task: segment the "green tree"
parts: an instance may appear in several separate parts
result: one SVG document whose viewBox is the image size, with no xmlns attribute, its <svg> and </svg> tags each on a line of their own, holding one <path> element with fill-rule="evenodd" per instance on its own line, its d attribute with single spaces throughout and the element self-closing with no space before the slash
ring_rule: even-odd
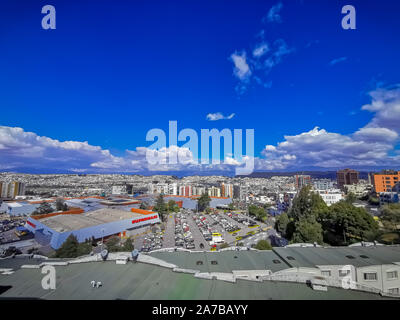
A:
<svg viewBox="0 0 400 320">
<path fill-rule="evenodd" d="M 167 214 L 167 206 L 165 203 L 163 194 L 161 194 L 157 197 L 156 202 L 156 203 L 154 207 L 154 211 L 155 211 L 159 214 L 161 221 L 165 222 L 165 217 Z"/>
<path fill-rule="evenodd" d="M 369 195 L 368 199 L 368 203 L 371 205 L 379 205 L 380 203 L 380 201 L 378 197 L 371 195 Z"/>
<path fill-rule="evenodd" d="M 85 242 L 81 243 L 79 243 L 77 248 L 76 255 L 77 257 L 89 254 L 92 250 L 92 243 L 90 239 L 87 239 Z"/>
<path fill-rule="evenodd" d="M 323 239 L 322 228 L 321 224 L 316 221 L 315 217 L 311 216 L 306 216 L 308 217 L 303 217 L 299 220 L 295 222 L 295 230 L 292 239 L 292 243 L 313 243 L 315 242 L 319 244 L 323 244 Z"/>
<path fill-rule="evenodd" d="M 198 200 L 198 211 L 202 212 L 209 208 L 209 205 L 211 201 L 211 199 L 207 193 L 202 194 Z"/>
<path fill-rule="evenodd" d="M 179 207 L 175 201 L 173 200 L 169 200 L 167 204 L 168 212 L 179 212 Z"/>
<path fill-rule="evenodd" d="M 143 210 L 148 210 L 149 206 L 147 202 L 141 202 L 140 207 L 139 208 Z"/>
<path fill-rule="evenodd" d="M 228 209 L 231 211 L 235 210 L 235 206 L 234 206 L 233 202 L 232 202 L 228 204 Z"/>
<path fill-rule="evenodd" d="M 56 211 L 63 211 L 64 206 L 65 202 L 63 198 L 57 198 L 55 203 Z"/>
<path fill-rule="evenodd" d="M 54 210 L 50 204 L 48 202 L 44 201 L 40 204 L 40 206 L 31 214 L 34 215 L 38 215 L 52 213 Z"/>
<path fill-rule="evenodd" d="M 302 218 L 314 217 L 315 218 L 321 214 L 327 212 L 328 208 L 326 204 L 318 193 L 316 193 L 311 190 L 311 186 L 304 186 L 296 196 L 293 201 L 293 204 L 288 213 L 289 218 L 291 218 L 295 221 L 299 221 Z"/>
<path fill-rule="evenodd" d="M 357 198 L 356 197 L 354 193 L 351 192 L 347 194 L 345 201 L 351 204 L 355 202 Z"/>
<path fill-rule="evenodd" d="M 270 243 L 266 240 L 259 240 L 254 248 L 260 250 L 272 250 L 272 247 Z"/>
<path fill-rule="evenodd" d="M 75 235 L 71 234 L 64 242 L 59 249 L 57 249 L 55 253 L 55 257 L 60 258 L 73 258 L 77 257 L 78 253 L 78 249 L 79 243 Z"/>
<path fill-rule="evenodd" d="M 347 245 L 351 243 L 362 241 L 372 241 L 376 239 L 379 230 L 377 222 L 373 218 L 365 209 L 356 207 L 345 201 L 341 201 L 330 206 L 329 211 L 319 217 L 324 230 L 324 240 L 332 245 Z"/>
<path fill-rule="evenodd" d="M 126 251 L 130 252 L 134 250 L 134 247 L 132 239 L 130 237 L 128 238 L 127 238 L 122 247 L 122 251 L 128 252 Z"/>
<path fill-rule="evenodd" d="M 249 214 L 255 216 L 257 220 L 262 221 L 267 217 L 267 214 L 264 208 L 259 207 L 254 205 L 250 205 L 249 208 Z"/>
<path fill-rule="evenodd" d="M 107 250 L 110 252 L 118 252 L 122 250 L 122 248 L 120 244 L 120 238 L 116 236 L 114 236 L 109 239 L 108 240 L 106 243 Z"/>
<path fill-rule="evenodd" d="M 381 218 L 385 226 L 392 230 L 397 230 L 397 225 L 399 225 L 400 223 L 400 204 L 398 203 L 395 203 L 391 204 L 387 204 L 382 207 L 381 212 L 382 213 Z"/>
<path fill-rule="evenodd" d="M 278 232 L 282 234 L 282 236 L 286 237 L 286 236 L 288 225 L 290 222 L 290 220 L 287 213 L 285 212 L 286 213 L 282 213 L 276 220 L 275 227 Z"/>
</svg>

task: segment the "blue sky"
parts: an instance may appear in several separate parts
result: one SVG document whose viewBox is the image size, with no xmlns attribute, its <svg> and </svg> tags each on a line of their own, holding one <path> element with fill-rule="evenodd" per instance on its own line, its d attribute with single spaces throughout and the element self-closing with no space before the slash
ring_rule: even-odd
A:
<svg viewBox="0 0 400 320">
<path fill-rule="evenodd" d="M 399 167 L 398 138 L 400 131 L 399 57 L 400 5 L 397 1 L 324 1 L 320 0 L 266 1 L 109 1 L 54 1 L 50 2 L 56 9 L 56 30 L 42 30 L 41 25 L 41 7 L 49 3 L 42 1 L 4 0 L 0 16 L 0 106 L 2 111 L 0 121 L 0 170 L 103 172 L 145 172 L 149 169 L 143 162 L 143 150 L 137 148 L 150 146 L 145 134 L 152 128 L 168 129 L 168 120 L 178 120 L 178 129 L 191 128 L 199 132 L 203 128 L 255 129 L 256 170 L 329 169 L 348 166 L 364 169 Z M 357 30 L 341 29 L 342 7 L 350 3 L 356 8 Z M 161 169 L 197 172 L 198 166 Z M 229 166 L 211 168 L 223 171 L 233 169 Z M 213 121 L 218 113 L 227 118 Z M 47 138 L 52 141 L 49 145 L 43 142 Z M 326 145 L 331 145 L 327 156 Z"/>
</svg>

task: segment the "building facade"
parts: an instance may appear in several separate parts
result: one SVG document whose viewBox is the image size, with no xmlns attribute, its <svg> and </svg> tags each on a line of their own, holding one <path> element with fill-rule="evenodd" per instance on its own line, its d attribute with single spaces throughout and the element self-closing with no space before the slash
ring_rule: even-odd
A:
<svg viewBox="0 0 400 320">
<path fill-rule="evenodd" d="M 376 193 L 385 192 L 391 192 L 395 185 L 400 182 L 400 171 L 383 170 L 382 172 L 373 174 L 373 182 L 374 188 Z"/>
<path fill-rule="evenodd" d="M 348 185 L 357 184 L 359 181 L 359 172 L 355 170 L 349 169 L 343 169 L 345 170 L 341 170 L 337 171 L 337 184 L 339 188 L 343 189 L 344 187 L 344 185 Z"/>
</svg>

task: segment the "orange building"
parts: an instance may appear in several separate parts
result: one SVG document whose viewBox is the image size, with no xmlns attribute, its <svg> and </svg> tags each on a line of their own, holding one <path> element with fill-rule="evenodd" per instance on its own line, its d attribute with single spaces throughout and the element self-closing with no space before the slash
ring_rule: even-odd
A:
<svg viewBox="0 0 400 320">
<path fill-rule="evenodd" d="M 379 193 L 380 192 L 391 192 L 393 187 L 398 183 L 400 182 L 400 171 L 383 171 L 380 173 L 375 173 L 373 176 L 373 185 L 374 183 L 375 192 Z"/>
</svg>

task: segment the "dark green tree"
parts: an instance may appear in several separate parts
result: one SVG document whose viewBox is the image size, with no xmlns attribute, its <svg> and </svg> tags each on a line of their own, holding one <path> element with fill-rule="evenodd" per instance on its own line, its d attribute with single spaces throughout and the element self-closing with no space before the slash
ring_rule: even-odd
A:
<svg viewBox="0 0 400 320">
<path fill-rule="evenodd" d="M 132 239 L 130 237 L 128 238 L 127 238 L 122 247 L 122 251 L 129 252 L 130 252 L 134 250 L 134 247 Z"/>
<path fill-rule="evenodd" d="M 312 191 L 310 186 L 304 186 L 296 196 L 293 201 L 293 204 L 288 213 L 289 218 L 292 218 L 295 222 L 300 220 L 302 218 L 314 217 L 315 218 L 321 214 L 327 212 L 328 208 L 326 204 L 318 193 Z"/>
<path fill-rule="evenodd" d="M 267 217 L 267 214 L 264 208 L 259 207 L 254 205 L 250 205 L 249 208 L 249 214 L 255 216 L 257 220 L 262 221 Z"/>
<path fill-rule="evenodd" d="M 122 251 L 122 247 L 120 244 L 120 238 L 116 236 L 114 236 L 107 240 L 106 245 L 108 251 L 111 252 L 117 252 Z"/>
<path fill-rule="evenodd" d="M 288 225 L 290 222 L 290 220 L 287 213 L 282 213 L 276 220 L 275 227 L 278 232 L 282 234 L 282 236 L 286 237 Z"/>
<path fill-rule="evenodd" d="M 168 212 L 179 212 L 179 207 L 175 201 L 173 200 L 169 200 L 167 204 L 167 208 Z"/>
<path fill-rule="evenodd" d="M 376 239 L 379 229 L 377 222 L 373 218 L 365 209 L 356 207 L 346 201 L 340 201 L 340 202 L 333 204 L 324 215 L 320 215 L 319 220 L 324 230 L 324 240 L 332 245 L 347 245 L 355 242 L 364 241 L 372 241 Z"/>
<path fill-rule="evenodd" d="M 160 217 L 161 221 L 165 221 L 165 217 L 167 214 L 167 206 L 165 203 L 163 194 L 161 194 L 157 197 L 156 202 L 156 203 L 154 207 L 154 211 L 158 213 Z"/>
<path fill-rule="evenodd" d="M 71 234 L 64 242 L 59 249 L 57 249 L 55 253 L 55 257 L 60 258 L 73 258 L 77 257 L 79 243 L 75 235 Z"/>
<path fill-rule="evenodd" d="M 357 199 L 354 193 L 351 192 L 347 194 L 345 201 L 351 204 L 354 203 Z"/>
<path fill-rule="evenodd" d="M 140 207 L 139 208 L 143 210 L 148 210 L 149 206 L 147 202 L 141 202 Z"/>
<path fill-rule="evenodd" d="M 295 230 L 292 237 L 292 243 L 313 243 L 315 242 L 319 244 L 323 244 L 323 239 L 322 228 L 321 224 L 316 221 L 315 217 L 311 215 L 311 216 L 302 217 L 301 219 L 295 222 Z"/>
<path fill-rule="evenodd" d="M 53 208 L 48 202 L 44 201 L 43 201 L 40 205 L 32 214 L 33 215 L 38 215 L 51 213 L 55 210 Z"/>
<path fill-rule="evenodd" d="M 266 240 L 259 240 L 255 246 L 254 248 L 260 250 L 272 250 L 272 247 L 270 243 Z"/>
<path fill-rule="evenodd" d="M 211 199 L 207 193 L 202 194 L 198 200 L 198 211 L 201 212 L 205 211 L 208 208 L 211 201 Z"/>
</svg>

